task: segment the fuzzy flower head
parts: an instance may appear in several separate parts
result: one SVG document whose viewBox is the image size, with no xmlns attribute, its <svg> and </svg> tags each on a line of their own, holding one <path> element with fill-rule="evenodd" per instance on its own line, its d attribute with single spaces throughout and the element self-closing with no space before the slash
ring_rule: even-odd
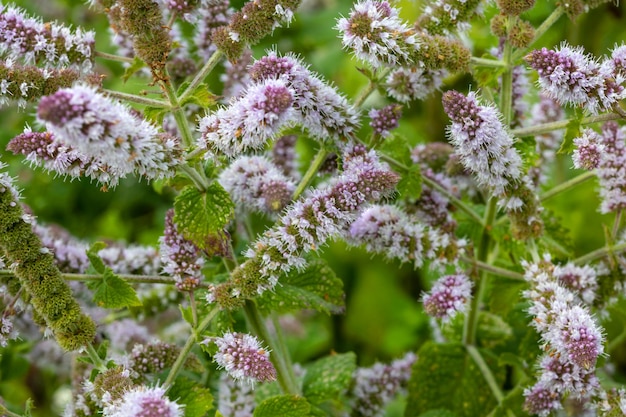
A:
<svg viewBox="0 0 626 417">
<path fill-rule="evenodd" d="M 525 400 L 524 405 L 524 409 L 530 413 L 542 417 L 547 417 L 554 411 L 562 408 L 561 402 L 562 396 L 558 393 L 540 384 L 537 384 L 531 388 L 524 389 L 524 394 Z"/>
<path fill-rule="evenodd" d="M 413 51 L 419 47 L 414 31 L 399 18 L 397 9 L 391 7 L 387 1 L 369 0 L 363 0 L 355 4 L 348 18 L 338 19 L 337 28 L 341 33 L 343 46 L 347 49 L 353 50 L 357 58 L 370 64 L 375 68 L 386 65 L 393 66 L 406 66 L 411 64 Z"/>
<path fill-rule="evenodd" d="M 564 43 L 558 50 L 549 50 L 545 48 L 534 51 L 525 58 L 530 66 L 538 72 L 539 78 L 539 84 L 544 94 L 560 103 L 576 106 L 581 105 L 591 114 L 596 114 L 603 110 L 610 110 L 613 105 L 626 97 L 626 92 L 622 84 L 626 80 L 622 74 L 614 71 L 613 64 L 610 60 L 601 65 L 585 53 L 581 47 L 572 47 Z"/>
<path fill-rule="evenodd" d="M 392 104 L 384 107 L 381 109 L 371 109 L 369 113 L 370 120 L 371 118 L 370 125 L 376 134 L 384 138 L 388 137 L 390 135 L 390 131 L 398 127 L 401 114 L 401 106 Z"/>
<path fill-rule="evenodd" d="M 462 30 L 469 26 L 467 22 L 471 16 L 479 6 L 480 0 L 438 0 L 424 3 L 425 6 L 415 25 L 417 29 L 425 31 L 431 34 L 439 34 L 443 35 L 455 30 Z"/>
<path fill-rule="evenodd" d="M 386 88 L 388 95 L 400 102 L 405 103 L 414 100 L 422 100 L 424 99 L 440 88 L 447 73 L 447 70 L 437 69 L 432 70 L 416 67 L 414 68 L 399 68 L 392 71 L 388 76 L 386 80 Z"/>
<path fill-rule="evenodd" d="M 183 407 L 175 402 L 168 399 L 165 393 L 165 389 L 161 387 L 151 387 L 139 386 L 126 392 L 121 399 L 105 406 L 103 410 L 103 417 L 182 417 L 184 413 Z"/>
<path fill-rule="evenodd" d="M 592 129 L 584 129 L 581 137 L 575 138 L 573 142 L 575 146 L 575 149 L 572 155 L 572 158 L 575 168 L 581 169 L 592 170 L 599 167 L 602 156 L 605 151 L 605 147 L 602 143 L 600 135 Z"/>
<path fill-rule="evenodd" d="M 468 301 L 471 297 L 472 281 L 464 274 L 457 274 L 445 276 L 437 280 L 429 293 L 425 294 L 422 299 L 425 311 L 431 316 L 441 319 L 444 323 L 450 321 L 457 313 L 461 313 L 465 311 Z"/>
<path fill-rule="evenodd" d="M 600 137 L 594 136 L 604 148 L 596 172 L 599 180 L 600 190 L 600 194 L 602 201 L 600 208 L 600 213 L 606 213 L 622 209 L 626 207 L 626 181 L 623 173 L 626 162 L 626 129 L 613 122 L 607 122 L 602 127 L 602 131 Z"/>
<path fill-rule="evenodd" d="M 252 385 L 256 382 L 266 382 L 276 380 L 276 371 L 269 359 L 269 352 L 262 347 L 258 339 L 251 335 L 239 333 L 227 333 L 220 337 L 211 339 L 206 341 L 211 341 L 217 345 L 218 351 L 214 356 L 214 360 L 220 367 L 225 369 L 230 376 L 234 379 Z"/>
<path fill-rule="evenodd" d="M 14 328 L 13 321 L 8 317 L 3 314 L 0 318 L 0 347 L 5 347 L 8 345 L 8 341 L 18 338 L 18 331 Z"/>
<path fill-rule="evenodd" d="M 174 209 L 169 209 L 166 215 L 164 235 L 160 241 L 160 250 L 162 259 L 164 264 L 163 271 L 168 274 L 172 275 L 176 281 L 176 287 L 181 291 L 191 291 L 199 286 L 203 276 L 201 271 L 204 264 L 204 258 L 199 248 L 192 242 L 184 238 L 182 234 L 178 231 L 177 227 L 173 220 L 174 216 Z"/>
<path fill-rule="evenodd" d="M 249 149 L 259 149 L 265 146 L 267 142 L 277 136 L 281 129 L 293 122 L 294 118 L 293 106 L 295 94 L 294 90 L 290 88 L 281 80 L 273 79 L 251 86 L 242 97 L 235 101 L 231 105 L 205 117 L 200 122 L 199 129 L 201 133 L 200 146 L 210 150 L 217 151 L 231 157 L 235 156 Z"/>
<path fill-rule="evenodd" d="M 271 51 L 252 65 L 249 71 L 251 78 L 255 83 L 263 80 L 280 79 L 285 81 L 289 87 L 295 91 L 294 106 L 297 118 L 296 123 L 307 129 L 310 135 L 318 140 L 339 139 L 349 135 L 357 129 L 359 124 L 358 115 L 358 110 L 352 105 L 334 88 L 325 83 L 317 74 L 311 71 L 298 59 L 292 55 L 280 56 L 275 52 Z"/>
<path fill-rule="evenodd" d="M 52 23 L 44 23 L 39 19 L 29 17 L 24 10 L 12 6 L 0 5 L 0 52 L 8 58 L 22 61 L 28 64 L 40 64 L 51 67 L 59 67 L 74 66 L 87 70 L 91 68 L 94 56 L 95 33 L 91 31 L 84 32 L 80 28 L 73 32 L 67 27 Z"/>
<path fill-rule="evenodd" d="M 104 96 L 91 87 L 78 85 L 71 88 L 63 89 L 41 99 L 37 113 L 38 119 L 57 140 L 88 158 L 94 158 L 106 164 L 108 171 L 113 178 L 111 182 L 133 172 L 151 179 L 163 178 L 173 174 L 173 168 L 178 162 L 178 144 L 176 139 L 159 134 L 156 127 L 131 112 L 129 108 Z"/>
</svg>

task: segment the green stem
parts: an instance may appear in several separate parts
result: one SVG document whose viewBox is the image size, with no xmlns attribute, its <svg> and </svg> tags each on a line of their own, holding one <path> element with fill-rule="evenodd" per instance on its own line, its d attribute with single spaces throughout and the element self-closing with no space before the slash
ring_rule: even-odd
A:
<svg viewBox="0 0 626 417">
<path fill-rule="evenodd" d="M 535 42 L 539 40 L 541 36 L 547 32 L 552 26 L 564 13 L 564 9 L 561 7 L 557 7 L 542 23 L 535 31 L 534 38 L 526 48 L 518 50 L 512 57 L 512 62 L 516 62 L 525 56 Z"/>
<path fill-rule="evenodd" d="M 582 265 L 590 263 L 596 260 L 601 259 L 611 253 L 621 252 L 626 250 L 626 242 L 624 243 L 620 243 L 609 247 L 605 247 L 598 249 L 580 257 L 573 260 L 573 263 Z"/>
<path fill-rule="evenodd" d="M 623 210 L 622 209 L 618 209 L 615 216 L 612 232 L 611 237 L 612 237 L 612 241 L 615 241 L 617 237 L 619 230 L 621 222 Z"/>
<path fill-rule="evenodd" d="M 6 407 L 1 404 L 0 405 L 0 415 L 4 417 L 23 417 L 22 415 L 12 412 L 6 408 Z"/>
<path fill-rule="evenodd" d="M 179 101 L 184 103 L 194 92 L 197 87 L 203 82 L 206 77 L 214 68 L 220 61 L 223 56 L 223 54 L 218 48 L 209 59 L 194 77 L 190 83 L 180 96 Z"/>
<path fill-rule="evenodd" d="M 510 132 L 517 137 L 532 136 L 548 133 L 552 131 L 567 128 L 570 123 L 576 121 L 576 119 L 567 119 L 559 121 L 546 123 L 533 126 L 514 129 Z M 595 116 L 586 117 L 580 120 L 580 125 L 585 125 L 602 122 L 621 119 L 623 117 L 618 114 L 614 113 L 608 113 Z"/>
<path fill-rule="evenodd" d="M 487 282 L 488 278 L 487 274 L 483 270 L 478 279 L 478 283 L 476 292 L 470 303 L 469 311 L 466 314 L 463 331 L 463 343 L 466 345 L 474 345 L 476 341 L 476 333 L 481 305 L 486 293 Z M 491 198 L 488 203 L 485 215 L 484 225 L 481 235 L 477 252 L 477 261 L 483 263 L 487 260 L 491 240 L 490 233 L 497 210 L 497 198 Z"/>
<path fill-rule="evenodd" d="M 498 68 L 507 67 L 507 65 L 504 61 L 498 60 L 490 59 L 475 57 L 471 57 L 470 60 L 470 64 L 472 64 L 475 66 L 494 68 Z"/>
<path fill-rule="evenodd" d="M 95 57 L 97 57 L 114 61 L 126 63 L 133 63 L 135 58 L 131 58 L 113 54 L 108 53 L 99 51 L 95 51 Z"/>
<path fill-rule="evenodd" d="M 524 281 L 524 275 L 520 273 L 506 269 L 491 265 L 487 263 L 481 261 L 475 260 L 462 256 L 461 260 L 483 271 L 493 274 L 493 275 L 512 279 Z"/>
<path fill-rule="evenodd" d="M 281 350 L 281 355 L 284 360 L 289 377 L 289 379 L 295 383 L 296 379 L 295 375 L 293 371 L 293 365 L 290 354 L 285 341 L 283 333 L 276 314 L 274 314 L 272 318 L 273 323 L 276 335 L 276 339 L 277 343 Z"/>
<path fill-rule="evenodd" d="M 183 367 L 184 363 L 196 342 L 197 337 L 204 331 L 219 312 L 219 308 L 214 307 L 194 330 L 192 335 L 187 340 L 180 352 L 167 377 L 163 385 L 167 388 L 170 388 L 177 375 Z"/>
<path fill-rule="evenodd" d="M 162 108 L 166 109 L 172 107 L 168 103 L 162 100 L 153 99 L 145 97 L 127 93 L 104 89 L 99 90 L 108 96 L 125 101 L 157 108 Z"/>
<path fill-rule="evenodd" d="M 483 377 L 489 386 L 492 392 L 498 403 L 502 403 L 504 396 L 500 388 L 497 383 L 493 374 L 480 353 L 476 347 L 469 344 L 466 348 L 469 354 L 472 358 L 479 369 Z"/>
<path fill-rule="evenodd" d="M 292 198 L 294 201 L 298 199 L 311 182 L 326 159 L 328 152 L 325 148 L 321 147 L 304 175 L 302 179 L 295 190 Z"/>
<path fill-rule="evenodd" d="M 563 192 L 567 191 L 592 178 L 595 177 L 595 172 L 591 171 L 588 171 L 556 186 L 551 189 L 542 195 L 541 194 L 540 200 L 543 202 Z"/>
<path fill-rule="evenodd" d="M 91 343 L 88 343 L 85 347 L 85 351 L 92 362 L 95 368 L 102 373 L 106 371 L 107 367 L 103 360 L 101 359 L 95 349 Z"/>
<path fill-rule="evenodd" d="M 504 43 L 503 60 L 507 69 L 502 75 L 501 100 L 500 105 L 500 109 L 503 115 L 504 122 L 505 126 L 509 127 L 512 120 L 512 100 L 513 90 L 512 86 L 513 82 L 513 68 L 511 59 L 512 55 L 512 47 L 509 41 Z M 509 16 L 509 20 L 514 18 Z"/>
<path fill-rule="evenodd" d="M 259 311 L 253 301 L 247 300 L 244 306 L 244 313 L 252 331 L 267 344 L 274 354 L 270 356 L 275 368 L 277 372 L 277 380 L 282 389 L 285 394 L 301 395 L 295 381 L 291 378 L 292 374 L 287 368 L 287 363 L 285 356 L 289 353 L 281 351 L 281 346 L 272 338 L 267 328 Z"/>
<path fill-rule="evenodd" d="M 358 95 L 355 99 L 353 104 L 357 107 L 361 106 L 369 96 L 377 87 L 380 81 L 390 73 L 392 69 L 386 69 L 378 76 L 376 80 L 371 80 L 368 84 Z"/>
<path fill-rule="evenodd" d="M 179 169 L 188 176 L 188 177 L 200 191 L 206 191 L 208 188 L 208 180 L 199 168 L 194 168 L 190 166 L 186 165 L 180 165 Z"/>
</svg>

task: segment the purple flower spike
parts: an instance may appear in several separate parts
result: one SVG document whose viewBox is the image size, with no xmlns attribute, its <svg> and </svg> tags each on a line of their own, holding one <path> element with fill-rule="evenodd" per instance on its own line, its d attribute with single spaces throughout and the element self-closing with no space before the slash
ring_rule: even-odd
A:
<svg viewBox="0 0 626 417">
<path fill-rule="evenodd" d="M 626 208 L 626 179 L 623 174 L 624 167 L 626 163 L 626 129 L 613 122 L 607 122 L 602 126 L 601 143 L 605 147 L 597 171 L 600 187 L 600 194 L 602 201 L 600 208 L 600 213 L 608 213 Z"/>
<path fill-rule="evenodd" d="M 592 170 L 598 168 L 601 162 L 603 154 L 605 153 L 605 147 L 602 143 L 602 138 L 598 133 L 591 129 L 584 129 L 581 137 L 575 138 L 573 142 L 576 148 L 571 156 L 575 167 L 581 169 Z"/>
<path fill-rule="evenodd" d="M 378 110 L 374 109 L 370 110 L 369 115 L 371 119 L 370 124 L 376 134 L 384 138 L 388 137 L 390 135 L 390 131 L 398 127 L 400 118 L 402 114 L 400 106 L 392 104 Z"/>
<path fill-rule="evenodd" d="M 524 395 L 526 398 L 524 404 L 524 409 L 530 413 L 542 417 L 547 417 L 554 411 L 562 408 L 561 401 L 562 396 L 538 383 L 530 389 L 524 389 Z"/>
<path fill-rule="evenodd" d="M 174 212 L 171 208 L 166 214 L 164 235 L 160 240 L 160 247 L 161 257 L 164 264 L 163 269 L 164 273 L 172 275 L 176 281 L 177 288 L 181 291 L 191 291 L 199 286 L 203 276 L 201 270 L 204 265 L 204 259 L 199 248 L 192 242 L 184 238 L 179 232 L 173 220 Z"/>
<path fill-rule="evenodd" d="M 361 60 L 370 64 L 376 68 L 384 65 L 399 66 L 409 66 L 412 61 L 411 57 L 413 52 L 420 47 L 415 32 L 399 18 L 397 9 L 391 7 L 387 1 L 369 0 L 363 0 L 354 5 L 349 17 L 338 19 L 337 28 L 342 33 L 342 42 L 345 48 L 353 50 L 356 57 Z"/>
<path fill-rule="evenodd" d="M 545 48 L 534 51 L 525 58 L 530 66 L 538 72 L 540 86 L 546 95 L 556 100 L 561 104 L 575 105 L 583 105 L 589 113 L 596 114 L 603 110 L 610 110 L 613 105 L 626 97 L 626 92 L 621 84 L 625 81 L 624 76 L 614 71 L 613 62 L 607 61 L 601 65 L 592 58 L 584 53 L 581 47 L 573 48 L 565 43 L 557 50 L 549 50 Z"/>
<path fill-rule="evenodd" d="M 199 130 L 202 134 L 199 145 L 207 149 L 217 151 L 231 157 L 235 156 L 249 149 L 260 149 L 270 140 L 277 136 L 280 130 L 294 121 L 294 112 L 293 107 L 295 92 L 281 80 L 268 80 L 260 84 L 254 85 L 248 89 L 245 94 L 229 106 L 203 118 L 200 122 Z"/>
<path fill-rule="evenodd" d="M 462 274 L 444 276 L 436 281 L 429 293 L 423 296 L 423 302 L 425 311 L 431 316 L 441 319 L 444 323 L 450 321 L 457 313 L 461 313 L 465 311 L 467 303 L 471 297 L 472 283 L 466 275 Z"/>
<path fill-rule="evenodd" d="M 214 360 L 220 367 L 224 368 L 233 379 L 252 385 L 256 382 L 266 382 L 276 380 L 276 371 L 269 359 L 269 352 L 261 346 L 260 342 L 253 336 L 247 334 L 235 333 L 226 333 L 222 337 L 209 340 L 214 342 L 218 348 L 218 352 L 214 355 Z"/>
</svg>

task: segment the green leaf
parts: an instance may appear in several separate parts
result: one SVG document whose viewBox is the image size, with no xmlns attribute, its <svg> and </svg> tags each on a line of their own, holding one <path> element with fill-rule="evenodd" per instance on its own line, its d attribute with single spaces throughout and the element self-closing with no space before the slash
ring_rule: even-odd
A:
<svg viewBox="0 0 626 417">
<path fill-rule="evenodd" d="M 99 256 L 98 252 L 107 247 L 107 245 L 103 242 L 94 242 L 91 246 L 86 253 L 91 265 L 95 270 L 99 274 L 103 274 L 107 267 Z"/>
<path fill-rule="evenodd" d="M 573 140 L 576 138 L 581 136 L 581 122 L 583 115 L 582 111 L 576 110 L 576 117 L 572 118 L 567 125 L 564 137 L 560 147 L 557 153 L 560 154 L 569 154 L 573 152 L 574 148 Z"/>
<path fill-rule="evenodd" d="M 253 415 L 255 417 L 275 417 L 279 416 L 284 417 L 309 417 L 311 406 L 306 400 L 307 399 L 294 395 L 282 395 L 280 396 L 272 397 L 260 403 L 255 409 Z"/>
<path fill-rule="evenodd" d="M 179 404 L 184 404 L 184 417 L 204 417 L 209 410 L 213 409 L 213 397 L 209 389 L 201 386 L 197 383 L 187 378 L 178 376 L 175 382 L 168 392 L 168 397 Z"/>
<path fill-rule="evenodd" d="M 89 287 L 94 291 L 94 295 L 93 300 L 98 306 L 106 308 L 117 308 L 141 306 L 142 304 L 132 286 L 127 282 L 115 274 L 107 267 L 100 280 L 92 282 Z"/>
<path fill-rule="evenodd" d="M 191 306 L 185 307 L 181 305 L 179 305 L 179 309 L 184 320 L 192 326 L 192 329 L 195 325 L 193 318 L 193 311 Z"/>
<path fill-rule="evenodd" d="M 416 417 L 430 410 L 439 409 L 446 409 L 451 411 L 459 417 L 471 417 L 485 415 L 496 406 L 497 402 L 478 367 L 468 354 L 461 343 L 436 344 L 428 341 L 417 353 L 418 359 L 414 365 L 408 387 L 409 393 L 405 417 Z M 500 386 L 504 381 L 504 370 L 495 367 L 496 360 L 485 351 L 480 350 Z"/>
<path fill-rule="evenodd" d="M 156 107 L 152 107 L 148 106 L 144 108 L 143 113 L 144 118 L 155 123 L 155 124 L 162 125 L 164 117 L 170 110 L 166 108 Z"/>
<path fill-rule="evenodd" d="M 456 417 L 456 414 L 446 409 L 437 409 L 435 410 L 430 410 L 420 415 L 419 417 Z"/>
<path fill-rule="evenodd" d="M 380 148 L 386 154 L 397 161 L 407 166 L 413 165 L 411 157 L 411 146 L 407 138 L 399 134 L 395 134 L 391 137 L 385 139 Z"/>
<path fill-rule="evenodd" d="M 193 241 L 197 246 L 204 249 L 207 245 L 206 239 L 211 235 L 221 231 L 234 216 L 234 206 L 227 191 L 217 182 L 213 182 L 206 191 L 201 191 L 193 186 L 189 186 L 183 189 L 174 202 L 174 207 L 175 211 L 174 220 L 178 228 L 186 239 Z"/>
<path fill-rule="evenodd" d="M 343 312 L 345 307 L 344 300 L 343 281 L 337 277 L 332 269 L 322 260 L 315 260 L 310 263 L 304 271 L 300 272 L 295 271 L 278 279 L 280 284 L 275 287 L 273 291 L 265 291 L 258 299 L 258 304 L 263 311 L 274 311 L 283 313 L 305 309 L 313 309 L 328 314 L 338 314 Z"/>
<path fill-rule="evenodd" d="M 356 355 L 352 352 L 332 355 L 323 358 L 317 361 L 308 368 L 303 383 L 303 392 L 305 397 L 313 404 L 319 404 L 325 401 L 336 399 L 343 393 L 347 391 L 351 383 L 353 374 L 356 368 Z"/>
<path fill-rule="evenodd" d="M 196 104 L 203 108 L 208 108 L 217 104 L 217 100 L 218 96 L 211 93 L 206 84 L 200 84 L 194 91 L 191 95 L 187 97 L 184 101 L 180 103 L 181 106 L 190 103 Z"/>
<path fill-rule="evenodd" d="M 142 60 L 137 57 L 135 57 L 133 61 L 125 70 L 124 74 L 122 76 L 122 80 L 125 82 L 123 83 L 127 82 L 130 77 L 145 66 L 145 64 Z"/>
<path fill-rule="evenodd" d="M 399 192 L 401 197 L 407 199 L 416 200 L 420 197 L 422 190 L 422 182 L 421 173 L 419 165 L 415 164 L 410 166 L 408 172 L 402 175 L 401 179 L 397 185 L 397 189 Z"/>
<path fill-rule="evenodd" d="M 503 343 L 513 335 L 513 331 L 510 325 L 506 322 L 498 315 L 485 311 L 479 312 L 479 319 L 477 331 L 477 336 L 480 341 L 480 344 L 484 346 L 494 346 Z"/>
</svg>

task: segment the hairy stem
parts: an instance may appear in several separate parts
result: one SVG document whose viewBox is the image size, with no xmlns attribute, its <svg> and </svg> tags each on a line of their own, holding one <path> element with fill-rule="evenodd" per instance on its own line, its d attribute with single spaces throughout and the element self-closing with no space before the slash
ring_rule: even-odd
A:
<svg viewBox="0 0 626 417">
<path fill-rule="evenodd" d="M 294 201 L 298 199 L 309 185 L 326 159 L 328 155 L 328 151 L 323 147 L 321 147 L 301 180 L 298 185 L 294 193 L 292 198 Z"/>
<path fill-rule="evenodd" d="M 91 343 L 88 343 L 85 348 L 85 352 L 88 356 L 95 368 L 100 372 L 105 372 L 107 369 L 107 367 L 103 360 L 100 358 L 97 352 Z"/>
<path fill-rule="evenodd" d="M 118 99 L 125 101 L 148 106 L 153 107 L 166 109 L 171 107 L 171 105 L 165 101 L 161 100 L 153 99 L 133 94 L 126 93 L 112 90 L 102 89 L 100 91 L 110 97 Z"/>
<path fill-rule="evenodd" d="M 131 58 L 99 51 L 95 51 L 95 57 L 119 62 L 128 63 L 133 63 L 135 58 Z"/>
<path fill-rule="evenodd" d="M 219 312 L 219 308 L 214 307 L 193 331 L 192 335 L 187 340 L 184 346 L 181 350 L 168 375 L 163 385 L 169 389 L 171 386 L 177 375 L 180 371 L 197 340 L 198 336 L 204 331 Z"/>
<path fill-rule="evenodd" d="M 576 264 L 583 265 L 587 264 L 596 260 L 599 260 L 612 253 L 616 253 L 621 252 L 626 250 L 626 242 L 622 243 L 619 243 L 615 245 L 609 246 L 604 247 L 588 253 L 580 257 L 573 260 L 572 262 Z"/>
<path fill-rule="evenodd" d="M 223 56 L 223 54 L 218 48 L 209 59 L 194 77 L 190 83 L 180 96 L 179 101 L 184 103 L 186 99 L 188 99 L 198 86 L 203 82 L 206 77 L 214 68 L 220 61 Z"/>
<path fill-rule="evenodd" d="M 541 38 L 564 13 L 564 9 L 559 6 L 549 15 L 535 31 L 533 39 L 530 43 L 527 48 L 521 49 L 517 51 L 512 57 L 512 62 L 516 62 L 525 56 L 535 42 Z"/>
<path fill-rule="evenodd" d="M 505 62 L 504 61 L 484 58 L 475 57 L 471 57 L 470 60 L 470 64 L 471 64 L 478 67 L 501 68 L 507 66 Z"/>
<path fill-rule="evenodd" d="M 592 171 L 588 171 L 556 186 L 551 189 L 540 196 L 540 201 L 544 202 L 545 201 L 563 192 L 567 191 L 592 178 L 595 177 L 595 173 Z"/>
<path fill-rule="evenodd" d="M 491 265 L 487 263 L 476 260 L 471 259 L 467 257 L 462 256 L 461 259 L 465 262 L 481 270 L 492 274 L 498 276 L 518 280 L 524 281 L 524 275 L 520 273 L 506 269 Z"/>
<path fill-rule="evenodd" d="M 567 128 L 570 123 L 576 121 L 576 119 L 566 119 L 560 121 L 545 123 L 532 126 L 513 129 L 511 133 L 517 137 L 532 136 L 548 133 L 557 130 Z M 580 125 L 585 125 L 602 122 L 621 119 L 623 117 L 618 114 L 614 113 L 609 113 L 587 117 L 580 120 Z"/>
</svg>

